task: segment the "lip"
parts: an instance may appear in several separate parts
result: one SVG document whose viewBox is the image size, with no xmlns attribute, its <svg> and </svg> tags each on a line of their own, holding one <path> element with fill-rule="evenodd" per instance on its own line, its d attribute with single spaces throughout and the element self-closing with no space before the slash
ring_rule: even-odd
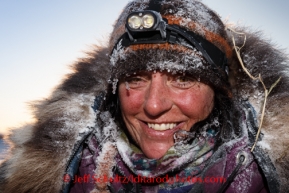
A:
<svg viewBox="0 0 289 193">
<path fill-rule="evenodd" d="M 146 135 L 147 137 L 155 139 L 168 139 L 173 136 L 176 131 L 181 130 L 183 126 L 185 123 L 183 122 L 179 123 L 172 129 L 165 130 L 161 131 L 158 131 L 148 127 L 148 125 L 144 122 L 139 120 L 140 125 L 143 131 Z M 157 124 L 156 122 L 155 124 Z"/>
</svg>

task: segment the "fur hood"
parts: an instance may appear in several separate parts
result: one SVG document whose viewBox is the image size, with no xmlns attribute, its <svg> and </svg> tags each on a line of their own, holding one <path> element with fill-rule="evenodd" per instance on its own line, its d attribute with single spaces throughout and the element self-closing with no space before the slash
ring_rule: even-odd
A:
<svg viewBox="0 0 289 193">
<path fill-rule="evenodd" d="M 0 170 L 0 192 L 36 192 L 58 192 L 62 189 L 63 177 L 69 158 L 73 153 L 73 149 L 84 134 L 93 129 L 97 122 L 96 113 L 92 108 L 95 104 L 95 97 L 107 91 L 108 86 L 112 86 L 108 82 L 111 76 L 111 68 L 109 55 L 111 47 L 97 47 L 86 57 L 74 63 L 74 73 L 68 75 L 66 79 L 59 85 L 47 99 L 33 103 L 32 108 L 37 121 L 33 124 L 24 126 L 13 132 L 8 139 L 11 145 L 11 151 L 5 162 L 2 163 Z M 281 80 L 273 89 L 268 98 L 262 129 L 262 140 L 256 144 L 267 152 L 276 168 L 279 175 L 282 193 L 289 189 L 288 179 L 289 175 L 289 96 L 289 74 L 288 70 L 289 64 L 288 56 L 278 49 L 268 41 L 262 38 L 262 34 L 243 27 L 236 27 L 234 30 L 244 33 L 247 39 L 241 50 L 241 56 L 247 69 L 256 77 L 259 73 L 268 89 L 281 76 Z M 249 100 L 257 112 L 257 117 L 261 118 L 261 109 L 264 98 L 264 90 L 262 84 L 249 78 L 243 71 L 234 51 L 229 66 L 229 77 L 234 99 L 239 100 Z M 244 40 L 244 35 L 239 35 L 227 29 L 228 38 L 235 36 L 236 45 L 242 47 Z M 231 40 L 230 45 L 232 52 L 234 48 Z"/>
</svg>

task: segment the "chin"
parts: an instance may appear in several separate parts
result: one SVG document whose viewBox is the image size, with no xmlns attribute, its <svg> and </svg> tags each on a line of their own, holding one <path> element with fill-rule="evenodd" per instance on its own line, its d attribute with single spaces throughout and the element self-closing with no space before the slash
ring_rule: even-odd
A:
<svg viewBox="0 0 289 193">
<path fill-rule="evenodd" d="M 144 154 L 147 158 L 154 159 L 159 159 L 163 157 L 167 152 L 174 144 L 172 143 L 161 144 L 159 143 L 152 143 L 144 145 L 144 147 L 141 146 L 141 149 Z"/>
</svg>

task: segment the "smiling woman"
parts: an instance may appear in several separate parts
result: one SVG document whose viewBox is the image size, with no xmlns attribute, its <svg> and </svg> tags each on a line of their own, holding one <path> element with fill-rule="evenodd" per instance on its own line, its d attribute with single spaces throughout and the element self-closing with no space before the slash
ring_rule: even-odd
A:
<svg viewBox="0 0 289 193">
<path fill-rule="evenodd" d="M 288 57 L 262 38 L 260 34 L 241 27 L 230 28 L 223 23 L 218 15 L 198 0 L 134 0 L 126 5 L 115 24 L 107 46 L 98 47 L 85 58 L 79 60 L 74 66 L 74 70 L 53 92 L 48 99 L 33 104 L 36 121 L 33 125 L 27 125 L 11 134 L 10 139 L 14 145 L 9 156 L 0 167 L 0 192 L 7 193 L 16 192 L 42 193 L 68 192 L 73 193 L 90 192 L 113 193 L 134 192 L 160 193 L 177 192 L 231 193 L 236 192 L 246 193 L 285 192 L 288 188 L 288 138 L 289 94 Z M 264 90 L 273 85 L 266 103 L 268 111 L 262 123 L 257 121 L 261 115 Z M 244 69 L 253 74 L 261 74 L 264 85 L 246 75 Z M 260 136 L 257 131 L 260 124 L 265 132 Z M 282 81 L 275 82 L 281 75 Z M 257 139 L 256 148 L 252 147 Z"/>
<path fill-rule="evenodd" d="M 159 72 L 145 72 L 127 77 L 119 83 L 119 91 L 120 107 L 125 125 L 133 139 L 147 157 L 157 159 L 163 157 L 168 150 L 174 145 L 174 135 L 178 130 L 190 131 L 193 125 L 197 122 L 204 120 L 211 112 L 213 108 L 214 91 L 208 86 L 194 79 L 181 75 L 173 75 L 169 73 Z"/>
</svg>

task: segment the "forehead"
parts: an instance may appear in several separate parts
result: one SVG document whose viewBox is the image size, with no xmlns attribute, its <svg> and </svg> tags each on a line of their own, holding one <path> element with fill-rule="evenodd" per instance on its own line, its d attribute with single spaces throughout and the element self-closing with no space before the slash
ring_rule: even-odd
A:
<svg viewBox="0 0 289 193">
<path fill-rule="evenodd" d="M 173 73 L 183 73 L 192 74 L 193 71 L 195 74 L 206 69 L 207 64 L 205 60 L 201 56 L 198 52 L 195 52 L 191 50 L 187 51 L 180 50 L 175 47 L 177 49 L 142 49 L 132 50 L 131 48 L 113 53 L 111 58 L 112 64 L 112 72 L 113 78 L 118 78 L 124 75 L 129 74 L 133 74 L 142 71 L 146 71 L 150 72 L 159 70 L 160 71 L 165 71 Z"/>
<path fill-rule="evenodd" d="M 187 52 L 182 49 L 185 47 L 173 47 L 173 49 L 159 48 L 154 47 L 151 49 L 141 49 L 121 48 L 115 51 L 111 56 L 111 77 L 110 81 L 112 82 L 113 90 L 117 90 L 117 83 L 121 77 L 122 77 L 143 71 L 151 72 L 158 71 L 165 71 L 171 73 L 185 73 L 185 74 L 198 79 L 202 82 L 210 86 L 215 89 L 222 91 L 227 92 L 229 86 L 226 75 L 217 73 L 203 58 L 201 54 L 190 49 L 189 48 Z"/>
<path fill-rule="evenodd" d="M 151 70 L 149 71 L 140 71 L 129 74 L 126 74 L 120 77 L 120 80 L 124 80 L 126 78 L 139 76 L 151 78 L 152 77 L 158 73 L 162 77 L 174 77 L 185 76 L 189 77 L 194 78 L 194 76 L 185 72 L 178 72 L 167 70 L 162 71 L 158 70 Z"/>
</svg>

